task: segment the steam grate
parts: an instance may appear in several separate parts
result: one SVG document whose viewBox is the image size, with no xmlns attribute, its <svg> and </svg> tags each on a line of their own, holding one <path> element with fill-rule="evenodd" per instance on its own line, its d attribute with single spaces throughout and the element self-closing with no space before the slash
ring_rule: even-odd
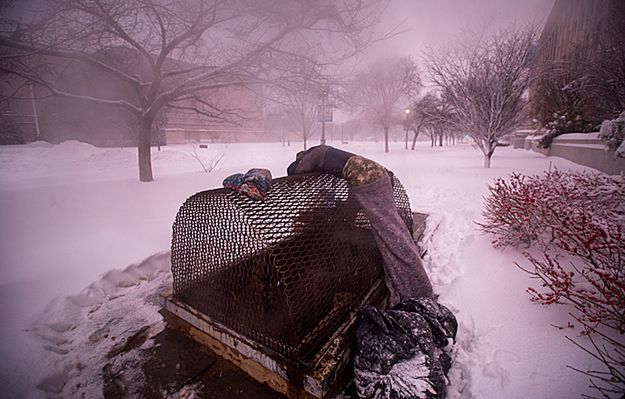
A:
<svg viewBox="0 0 625 399">
<path fill-rule="evenodd" d="M 339 326 L 348 312 L 359 306 L 368 289 L 383 278 L 381 261 L 368 220 L 353 197 L 345 181 L 328 174 L 310 174 L 273 179 L 273 187 L 265 201 L 256 201 L 225 189 L 204 191 L 191 196 L 179 210 L 173 227 L 172 260 L 174 299 L 187 304 L 219 323 L 291 359 L 306 362 Z M 408 198 L 399 180 L 394 177 L 395 206 L 412 232 L 412 218 Z"/>
</svg>

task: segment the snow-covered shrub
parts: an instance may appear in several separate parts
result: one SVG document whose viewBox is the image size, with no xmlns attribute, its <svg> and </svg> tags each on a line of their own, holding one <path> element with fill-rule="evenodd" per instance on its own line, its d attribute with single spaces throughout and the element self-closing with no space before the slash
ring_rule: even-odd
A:
<svg viewBox="0 0 625 399">
<path fill-rule="evenodd" d="M 521 268 L 542 282 L 542 289 L 528 288 L 532 300 L 542 304 L 562 303 L 571 302 L 578 311 L 580 319 L 592 326 L 605 325 L 622 334 L 625 334 L 625 271 L 623 267 L 625 260 L 625 226 L 622 221 L 608 220 L 603 224 L 596 223 L 587 215 L 581 215 L 571 219 L 555 234 L 560 237 L 553 242 L 557 250 L 552 253 L 547 252 L 540 257 L 525 254 L 533 268 Z M 558 260 L 558 252 L 567 254 L 566 261 Z"/>
<path fill-rule="evenodd" d="M 611 177 L 606 175 L 556 171 L 534 176 L 513 174 L 509 180 L 499 179 L 490 187 L 483 214 L 485 222 L 480 223 L 482 230 L 495 236 L 493 243 L 496 247 L 511 246 L 538 246 L 543 252 L 542 256 L 524 253 L 531 267 L 518 266 L 540 281 L 541 288 L 528 288 L 532 300 L 541 304 L 570 303 L 579 311 L 574 317 L 583 325 L 585 335 L 598 335 L 603 342 L 600 346 L 592 340 L 593 349 L 582 348 L 603 362 L 607 371 L 584 372 L 592 378 L 602 381 L 604 385 L 595 385 L 600 392 L 625 392 L 625 346 L 602 332 L 605 328 L 622 337 L 625 332 L 625 180 L 621 177 Z"/>
<path fill-rule="evenodd" d="M 547 122 L 544 128 L 548 131 L 539 141 L 539 146 L 542 148 L 549 148 L 553 141 L 553 139 L 563 134 L 568 133 L 580 132 L 585 133 L 592 131 L 594 126 L 592 122 L 585 122 L 580 114 L 574 117 L 570 117 L 567 113 L 562 114 L 554 113 L 551 121 Z"/>
<path fill-rule="evenodd" d="M 625 299 L 625 232 L 622 224 L 612 223 L 607 228 L 607 235 L 603 230 L 581 235 L 577 241 L 580 247 L 572 247 L 564 240 L 557 244 L 568 252 L 579 254 L 579 258 L 570 259 L 565 263 L 547 254 L 540 258 L 525 254 L 532 267 L 531 269 L 518 266 L 542 282 L 542 290 L 528 288 L 532 301 L 543 304 L 563 303 L 567 302 L 572 303 L 577 310 L 578 314 L 571 314 L 574 319 L 583 326 L 582 334 L 588 337 L 590 343 L 582 344 L 571 338 L 567 339 L 602 363 L 604 369 L 584 370 L 573 367 L 573 369 L 590 377 L 591 387 L 599 392 L 602 398 L 623 398 L 625 394 Z"/>
<path fill-rule="evenodd" d="M 533 267 L 529 272 L 542 281 L 544 290 L 529 289 L 533 299 L 544 304 L 557 303 L 569 301 L 577 307 L 584 320 L 592 324 L 607 324 L 625 334 L 625 217 L 625 179 L 599 174 L 556 171 L 530 177 L 514 173 L 509 180 L 499 179 L 489 188 L 490 194 L 486 199 L 483 214 L 485 222 L 480 224 L 482 230 L 495 236 L 493 243 L 496 247 L 511 246 L 538 246 L 544 253 L 544 258 L 540 259 L 526 255 Z M 571 260 L 565 268 L 561 265 L 557 257 L 565 253 Z"/>
<path fill-rule="evenodd" d="M 482 213 L 485 219 L 485 223 L 478 223 L 484 232 L 493 234 L 495 238 L 492 243 L 495 247 L 514 246 L 524 245 L 528 246 L 537 239 L 535 226 L 540 223 L 538 215 L 529 210 L 535 208 L 536 202 L 540 196 L 540 186 L 535 182 L 535 178 L 513 173 L 509 181 L 501 178 L 496 179 L 495 184 L 489 187 L 490 194 L 485 200 L 485 209 Z"/>
<path fill-rule="evenodd" d="M 606 142 L 606 147 L 610 150 L 615 151 L 615 156 L 621 157 L 625 157 L 625 110 L 615 119 L 604 121 L 601 126 L 599 136 L 600 139 Z"/>
<path fill-rule="evenodd" d="M 562 234 L 563 226 L 567 226 L 571 219 L 580 215 L 590 216 L 592 220 L 598 222 L 615 219 L 622 222 L 625 217 L 625 183 L 622 178 L 612 177 L 598 173 L 591 174 L 585 173 L 563 172 L 557 170 L 542 175 L 526 176 L 514 172 L 508 180 L 500 178 L 489 188 L 490 193 L 486 199 L 483 214 L 485 221 L 479 224 L 483 231 L 494 235 L 493 245 L 497 247 L 538 245 L 543 249 L 547 249 Z"/>
</svg>

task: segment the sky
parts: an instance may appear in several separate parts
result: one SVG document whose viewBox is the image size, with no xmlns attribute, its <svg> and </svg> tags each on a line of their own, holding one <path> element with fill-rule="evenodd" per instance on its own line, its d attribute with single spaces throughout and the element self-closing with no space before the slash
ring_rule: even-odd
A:
<svg viewBox="0 0 625 399">
<path fill-rule="evenodd" d="M 402 33 L 374 46 L 364 56 L 374 58 L 399 54 L 404 55 L 417 55 L 427 46 L 450 45 L 465 27 L 485 24 L 494 27 L 516 22 L 529 22 L 540 24 L 544 22 L 556 0 L 389 0 L 389 4 L 382 17 L 379 28 L 380 33 L 387 32 L 395 27 Z M 12 4 L 12 14 L 26 15 L 40 8 L 45 0 L 21 0 Z"/>
<path fill-rule="evenodd" d="M 487 26 L 495 29 L 505 25 L 527 22 L 542 25 L 549 14 L 555 0 L 398 0 L 390 0 L 389 5 L 382 18 L 380 25 L 381 31 L 395 26 L 399 26 L 398 30 L 403 32 L 383 42 L 376 44 L 366 53 L 366 57 L 376 58 L 397 55 L 413 56 L 418 59 L 420 54 L 427 46 L 444 47 L 451 45 L 466 28 Z"/>
</svg>

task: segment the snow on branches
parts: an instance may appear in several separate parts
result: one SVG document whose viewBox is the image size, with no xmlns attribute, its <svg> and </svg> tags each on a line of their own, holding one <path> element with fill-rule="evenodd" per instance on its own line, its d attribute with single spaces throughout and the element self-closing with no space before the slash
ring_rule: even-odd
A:
<svg viewBox="0 0 625 399">
<path fill-rule="evenodd" d="M 468 42 L 462 43 L 448 51 L 426 51 L 425 58 L 430 80 L 439 90 L 443 101 L 449 106 L 448 122 L 460 131 L 467 133 L 484 154 L 484 167 L 488 168 L 499 138 L 514 131 L 520 123 L 526 103 L 524 96 L 530 82 L 530 73 L 529 66 L 537 32 L 531 27 L 524 28 L 513 27 L 500 30 L 490 35 L 480 32 L 467 36 Z"/>
<path fill-rule="evenodd" d="M 542 281 L 545 292 L 530 288 L 533 300 L 546 304 L 569 300 L 580 310 L 585 320 L 591 324 L 606 323 L 625 334 L 625 248 L 625 180 L 605 175 L 554 171 L 543 175 L 529 176 L 514 173 L 509 180 L 497 179 L 494 185 L 489 187 L 490 194 L 486 199 L 483 215 L 486 221 L 480 224 L 482 230 L 495 236 L 493 243 L 496 247 L 511 246 L 536 246 L 544 252 L 542 259 L 526 254 L 533 267 L 531 273 Z M 563 254 L 571 259 L 566 266 L 560 265 Z"/>
<path fill-rule="evenodd" d="M 523 253 L 529 262 L 529 267 L 516 265 L 541 282 L 541 288 L 527 288 L 532 300 L 540 304 L 571 303 L 578 313 L 572 316 L 583 326 L 585 335 L 599 335 L 606 344 L 598 346 L 592 341 L 594 349 L 584 349 L 602 361 L 608 371 L 608 378 L 595 387 L 604 395 L 606 384 L 625 394 L 625 345 L 611 338 L 609 334 L 622 336 L 625 332 L 625 184 L 624 178 L 597 174 L 556 171 L 534 176 L 514 174 L 507 180 L 498 178 L 490 188 L 483 212 L 484 222 L 479 224 L 482 230 L 495 236 L 493 246 L 536 247 L 543 253 L 538 257 L 528 251 Z M 597 378 L 594 372 L 586 372 L 590 377 Z M 612 333 L 603 333 L 606 329 Z"/>
<path fill-rule="evenodd" d="M 599 138 L 606 142 L 606 145 L 609 150 L 615 151 L 615 157 L 621 157 L 625 158 L 625 110 L 616 119 L 603 121 L 600 130 Z"/>
</svg>

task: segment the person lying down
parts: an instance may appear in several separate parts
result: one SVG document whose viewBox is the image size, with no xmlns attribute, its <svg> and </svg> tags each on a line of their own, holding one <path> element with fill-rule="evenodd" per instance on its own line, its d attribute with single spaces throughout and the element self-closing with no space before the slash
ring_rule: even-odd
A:
<svg viewBox="0 0 625 399">
<path fill-rule="evenodd" d="M 423 266 L 416 243 L 395 207 L 390 172 L 378 163 L 367 158 L 328 146 L 320 145 L 299 153 L 287 169 L 287 175 L 293 175 L 314 172 L 329 173 L 346 180 L 352 193 L 369 219 L 376 244 L 382 257 L 386 285 L 389 292 L 389 309 L 379 309 L 370 305 L 364 305 L 360 310 L 357 325 L 354 355 L 354 383 L 358 397 L 365 399 L 393 399 L 444 398 L 446 394 L 447 374 L 452 364 L 448 340 L 455 340 L 458 324 L 452 312 L 436 301 L 431 282 Z"/>
<path fill-rule="evenodd" d="M 393 306 L 404 300 L 419 297 L 433 297 L 432 285 L 422 264 L 418 249 L 411 234 L 394 205 L 394 196 L 389 173 L 383 166 L 367 158 L 324 145 L 313 147 L 306 151 L 299 153 L 296 160 L 287 169 L 288 175 L 316 172 L 329 173 L 346 180 L 350 186 L 352 193 L 369 219 L 377 246 L 382 256 L 385 273 L 385 280 L 390 296 L 389 305 Z"/>
</svg>

